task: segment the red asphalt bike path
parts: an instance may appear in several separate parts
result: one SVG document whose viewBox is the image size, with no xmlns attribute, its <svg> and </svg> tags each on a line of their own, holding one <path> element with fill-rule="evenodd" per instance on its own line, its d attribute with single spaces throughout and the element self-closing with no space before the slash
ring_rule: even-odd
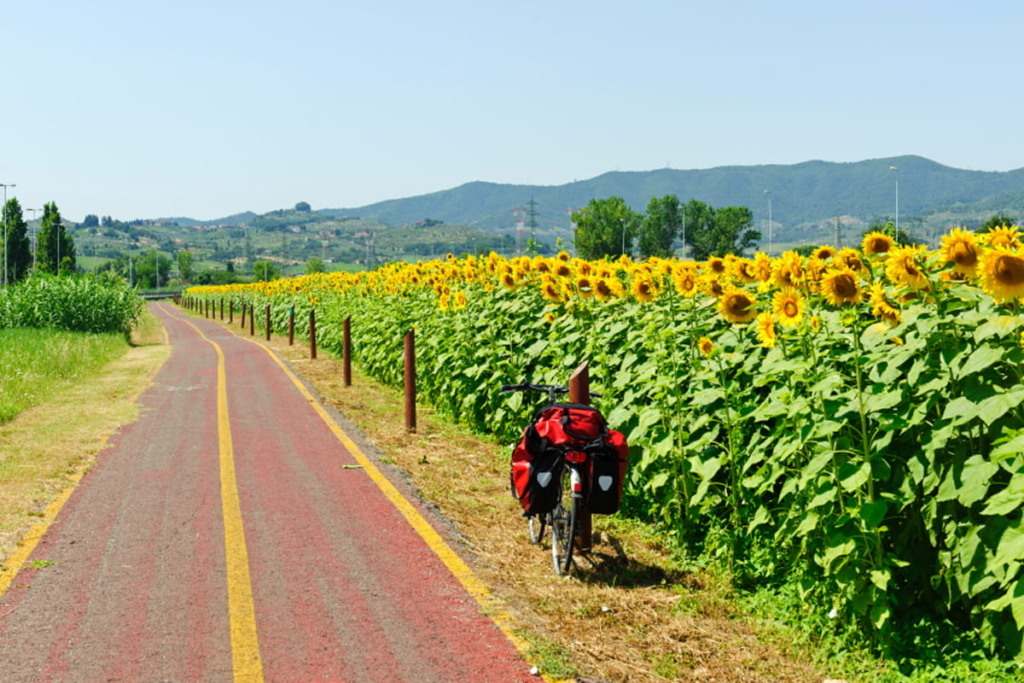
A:
<svg viewBox="0 0 1024 683">
<path fill-rule="evenodd" d="M 510 682 L 535 680 L 520 653 L 351 455 L 266 350 L 210 322 L 161 306 L 151 308 L 162 318 L 173 346 L 171 355 L 141 399 L 142 415 L 111 438 L 91 472 L 84 477 L 0 602 L 0 681 L 234 681 L 218 445 L 216 342 L 223 350 L 236 479 L 246 543 L 263 681 L 481 681 Z"/>
</svg>

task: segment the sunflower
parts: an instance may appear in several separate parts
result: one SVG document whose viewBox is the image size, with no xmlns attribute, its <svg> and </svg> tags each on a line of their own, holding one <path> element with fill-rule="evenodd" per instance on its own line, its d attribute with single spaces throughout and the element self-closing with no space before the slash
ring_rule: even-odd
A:
<svg viewBox="0 0 1024 683">
<path fill-rule="evenodd" d="M 556 318 L 555 314 L 551 311 L 547 311 L 544 316 L 546 321 L 549 325 L 554 323 Z"/>
<path fill-rule="evenodd" d="M 773 280 L 777 287 L 796 287 L 804 281 L 805 277 L 805 270 L 802 258 L 796 251 L 787 251 L 775 263 L 773 270 Z"/>
<path fill-rule="evenodd" d="M 806 305 L 805 300 L 795 288 L 784 288 L 775 294 L 773 300 L 773 312 L 778 318 L 779 324 L 785 327 L 796 327 L 802 321 Z"/>
<path fill-rule="evenodd" d="M 705 265 L 705 272 L 712 273 L 717 276 L 721 276 L 727 272 L 727 267 L 726 262 L 722 257 L 712 256 L 707 261 Z"/>
<path fill-rule="evenodd" d="M 736 258 L 731 261 L 730 269 L 733 279 L 742 284 L 750 284 L 756 282 L 758 278 L 753 262 L 745 258 Z"/>
<path fill-rule="evenodd" d="M 647 303 L 653 301 L 657 295 L 657 291 L 654 281 L 649 277 L 644 276 L 634 277 L 631 288 L 631 292 L 637 300 Z"/>
<path fill-rule="evenodd" d="M 847 267 L 841 267 L 830 271 L 823 277 L 821 284 L 821 292 L 833 306 L 848 304 L 860 304 L 863 294 L 857 274 L 851 269 Z"/>
<path fill-rule="evenodd" d="M 467 304 L 467 299 L 465 294 L 461 289 L 455 293 L 453 302 L 452 303 L 454 309 L 459 310 L 465 308 Z"/>
<path fill-rule="evenodd" d="M 756 335 L 762 346 L 766 348 L 772 348 L 776 345 L 777 337 L 775 327 L 775 321 L 771 313 L 766 312 L 761 314 L 757 317 L 756 326 Z"/>
<path fill-rule="evenodd" d="M 827 245 L 823 245 L 815 249 L 812 254 L 813 257 L 822 261 L 826 261 L 832 258 L 837 253 L 834 247 Z"/>
<path fill-rule="evenodd" d="M 585 276 L 591 275 L 593 269 L 590 263 L 584 260 L 578 260 L 576 264 L 576 269 L 578 274 Z"/>
<path fill-rule="evenodd" d="M 1024 296 L 1024 254 L 1017 250 L 1013 250 L 1003 247 L 994 247 L 983 253 L 979 266 L 982 289 L 998 301 L 1004 301 Z"/>
<path fill-rule="evenodd" d="M 514 291 L 517 287 L 517 281 L 513 272 L 507 271 L 502 273 L 500 278 L 502 286 L 511 291 Z"/>
<path fill-rule="evenodd" d="M 1017 249 L 1021 247 L 1019 230 L 1017 226 L 1008 226 L 1004 224 L 991 229 L 987 234 L 983 236 L 985 243 L 991 247 L 1001 247 L 1009 249 Z"/>
<path fill-rule="evenodd" d="M 976 275 L 979 256 L 978 239 L 973 233 L 962 228 L 955 228 L 947 235 L 943 235 L 941 239 L 941 252 L 943 263 L 954 262 L 954 270 L 971 278 Z"/>
<path fill-rule="evenodd" d="M 705 336 L 698 339 L 698 348 L 701 354 L 706 357 L 710 357 L 714 350 L 714 342 L 709 338 Z"/>
<path fill-rule="evenodd" d="M 599 301 L 604 302 L 615 296 L 613 289 L 609 285 L 608 281 L 604 278 L 599 278 L 594 282 L 593 291 Z"/>
<path fill-rule="evenodd" d="M 809 319 L 809 327 L 812 332 L 819 332 L 821 324 L 819 316 L 811 316 Z"/>
<path fill-rule="evenodd" d="M 543 273 L 547 273 L 551 272 L 551 265 L 549 261 L 543 257 L 539 256 L 534 259 L 533 264 L 533 269 L 538 272 Z"/>
<path fill-rule="evenodd" d="M 725 289 L 721 281 L 712 275 L 703 275 L 699 280 L 699 287 L 708 295 L 717 298 L 721 298 L 725 293 Z"/>
<path fill-rule="evenodd" d="M 719 304 L 719 309 L 722 316 L 731 322 L 737 324 L 750 322 L 757 314 L 756 307 L 757 299 L 743 289 L 731 288 L 722 297 Z"/>
<path fill-rule="evenodd" d="M 555 266 L 554 271 L 555 276 L 566 278 L 572 276 L 572 270 L 566 263 L 562 262 Z"/>
<path fill-rule="evenodd" d="M 868 269 L 860 253 L 855 249 L 848 247 L 840 249 L 832 261 L 832 266 L 845 266 L 857 273 L 862 274 L 866 274 Z"/>
<path fill-rule="evenodd" d="M 876 231 L 865 234 L 862 243 L 862 250 L 864 254 L 870 257 L 887 253 L 894 247 L 894 242 L 892 238 L 884 233 Z"/>
<path fill-rule="evenodd" d="M 886 275 L 892 284 L 900 284 L 916 290 L 922 290 L 928 288 L 928 282 L 924 268 L 925 246 L 903 246 L 891 248 L 886 263 Z"/>
<path fill-rule="evenodd" d="M 560 251 L 555 258 L 563 262 L 568 262 L 571 258 L 567 251 Z"/>
<path fill-rule="evenodd" d="M 893 326 L 902 322 L 902 317 L 898 308 L 890 303 L 886 296 L 885 289 L 881 282 L 877 281 L 871 285 L 869 300 L 871 304 L 873 314 L 881 318 L 891 326 Z"/>
<path fill-rule="evenodd" d="M 771 287 L 773 264 L 772 259 L 766 254 L 762 252 L 756 252 L 753 262 L 753 269 L 758 281 L 758 291 L 763 292 L 767 292 Z"/>
<path fill-rule="evenodd" d="M 594 295 L 594 284 L 591 278 L 584 275 L 581 275 L 576 281 L 576 291 L 581 298 L 588 298 Z"/>
<path fill-rule="evenodd" d="M 698 286 L 697 278 L 692 269 L 684 268 L 676 268 L 673 273 L 672 279 L 677 292 L 683 296 L 691 299 L 697 292 Z"/>
<path fill-rule="evenodd" d="M 544 298 L 555 303 L 561 303 L 563 300 L 562 292 L 555 282 L 550 280 L 547 280 L 542 283 L 541 292 Z"/>
<path fill-rule="evenodd" d="M 445 311 L 449 310 L 449 299 L 450 301 L 449 295 L 443 294 L 439 297 L 438 304 L 440 309 Z"/>
</svg>

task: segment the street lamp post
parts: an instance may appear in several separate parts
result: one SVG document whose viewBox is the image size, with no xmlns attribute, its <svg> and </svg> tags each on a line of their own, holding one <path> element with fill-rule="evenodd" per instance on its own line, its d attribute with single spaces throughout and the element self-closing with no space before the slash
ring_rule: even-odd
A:
<svg viewBox="0 0 1024 683">
<path fill-rule="evenodd" d="M 625 247 L 626 237 L 626 219 L 622 217 L 622 254 L 625 255 L 626 251 L 626 245 Z"/>
<path fill-rule="evenodd" d="M 4 264 L 3 283 L 6 287 L 8 283 L 8 236 L 7 213 L 7 187 L 16 187 L 16 184 L 6 184 L 0 183 L 0 184 L 4 189 L 3 220 L 4 226 Z"/>
<path fill-rule="evenodd" d="M 773 234 L 772 211 L 772 205 L 771 198 L 772 192 L 767 189 L 763 193 L 767 195 L 768 203 L 768 222 L 769 242 L 768 253 L 771 254 L 773 247 Z"/>
<path fill-rule="evenodd" d="M 895 177 L 895 196 L 896 202 L 895 225 L 895 236 L 897 244 L 898 244 L 900 240 L 899 217 L 899 178 L 898 173 Z M 890 172 L 898 172 L 898 168 L 894 166 L 890 166 Z"/>
</svg>

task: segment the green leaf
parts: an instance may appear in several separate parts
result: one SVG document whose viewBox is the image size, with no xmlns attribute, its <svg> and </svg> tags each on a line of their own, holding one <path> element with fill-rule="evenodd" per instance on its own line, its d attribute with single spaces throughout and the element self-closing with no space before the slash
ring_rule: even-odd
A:
<svg viewBox="0 0 1024 683">
<path fill-rule="evenodd" d="M 795 531 L 795 535 L 799 536 L 803 536 L 814 530 L 821 516 L 817 513 L 809 510 L 804 516 L 802 521 Z"/>
<path fill-rule="evenodd" d="M 856 464 L 851 462 L 847 462 L 841 467 L 838 474 L 840 483 L 844 490 L 851 492 L 857 490 L 869 480 L 871 473 L 871 469 L 869 463 Z"/>
<path fill-rule="evenodd" d="M 876 630 L 882 630 L 889 619 L 891 615 L 891 609 L 887 602 L 876 602 L 871 611 L 871 621 Z"/>
<path fill-rule="evenodd" d="M 1023 324 L 1024 320 L 1019 316 L 1007 316 L 1006 315 L 996 317 L 978 327 L 974 334 L 975 342 L 980 342 L 994 335 L 1005 336 L 1013 332 Z"/>
<path fill-rule="evenodd" d="M 995 556 L 993 560 L 993 565 L 1002 565 L 1019 560 L 1024 554 L 1024 530 L 1022 530 L 1020 522 L 1015 522 L 1004 530 L 999 542 Z"/>
<path fill-rule="evenodd" d="M 1002 349 L 998 347 L 987 345 L 977 347 L 964 364 L 956 372 L 956 378 L 961 379 L 982 371 L 1003 358 L 1004 353 Z"/>
<path fill-rule="evenodd" d="M 764 506 L 760 506 L 754 516 L 754 517 L 748 525 L 747 530 L 748 533 L 752 531 L 757 527 L 765 524 L 770 521 L 770 515 L 768 510 Z"/>
<path fill-rule="evenodd" d="M 661 471 L 656 474 L 647 481 L 645 488 L 654 493 L 655 493 L 665 485 L 669 480 L 669 473 L 665 471 Z"/>
<path fill-rule="evenodd" d="M 982 401 L 978 405 L 978 415 L 986 425 L 990 425 L 1009 411 L 1017 407 L 1024 399 L 1024 386 L 1020 385 L 1016 385 L 1007 392 L 994 395 Z"/>
<path fill-rule="evenodd" d="M 865 408 L 867 413 L 875 413 L 885 411 L 899 404 L 902 400 L 902 392 L 898 389 L 892 389 L 876 394 L 871 394 L 867 396 L 865 403 Z"/>
<path fill-rule="evenodd" d="M 988 498 L 985 508 L 980 512 L 984 515 L 1007 515 L 1024 505 L 1024 473 L 1015 473 L 1006 487 Z"/>
<path fill-rule="evenodd" d="M 1012 591 L 1011 610 L 1018 630 L 1024 630 L 1024 577 L 1021 577 L 1015 584 Z"/>
<path fill-rule="evenodd" d="M 831 539 L 831 545 L 825 550 L 823 566 L 827 573 L 836 559 L 848 555 L 855 550 L 856 546 L 854 539 L 846 538 L 838 534 Z"/>
<path fill-rule="evenodd" d="M 872 570 L 870 573 L 870 580 L 881 592 L 887 592 L 891 577 L 891 573 L 889 569 L 885 568 L 880 570 Z"/>
<path fill-rule="evenodd" d="M 942 419 L 951 421 L 952 426 L 956 426 L 975 418 L 978 412 L 977 405 L 965 397 L 961 396 L 954 399 L 947 404 L 943 414 Z"/>
<path fill-rule="evenodd" d="M 817 494 L 807 505 L 807 509 L 813 509 L 834 501 L 838 494 L 837 489 L 831 484 L 827 484 L 825 489 Z"/>
<path fill-rule="evenodd" d="M 957 491 L 957 498 L 964 506 L 969 507 L 974 503 L 984 498 L 987 492 L 992 478 L 1000 469 L 997 464 L 987 461 L 982 456 L 976 455 L 965 461 L 960 477 L 961 481 Z"/>
<path fill-rule="evenodd" d="M 859 514 L 868 529 L 874 529 L 878 527 L 884 519 L 887 512 L 888 504 L 883 499 L 865 503 L 860 508 Z"/>
</svg>

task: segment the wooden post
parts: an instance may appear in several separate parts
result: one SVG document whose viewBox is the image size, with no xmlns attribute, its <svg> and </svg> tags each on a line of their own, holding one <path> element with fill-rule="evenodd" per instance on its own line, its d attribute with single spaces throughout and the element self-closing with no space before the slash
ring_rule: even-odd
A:
<svg viewBox="0 0 1024 683">
<path fill-rule="evenodd" d="M 271 338 L 271 309 L 270 305 L 267 305 L 265 311 L 265 337 L 268 342 Z"/>
<path fill-rule="evenodd" d="M 229 321 L 228 319 L 229 324 L 234 322 L 233 321 L 233 299 L 229 301 Z"/>
<path fill-rule="evenodd" d="M 569 383 L 569 400 L 573 403 L 589 405 L 590 401 L 589 382 L 589 363 L 584 360 L 570 376 Z M 578 518 L 578 525 L 577 534 L 574 539 L 575 545 L 582 551 L 589 551 L 592 546 L 592 516 L 588 508 L 580 511 Z"/>
<path fill-rule="evenodd" d="M 222 322 L 224 318 L 224 301 L 223 296 L 220 300 L 219 313 L 219 318 Z"/>
<path fill-rule="evenodd" d="M 288 338 L 288 342 L 289 346 L 294 345 L 294 318 L 295 310 L 293 305 L 289 310 Z"/>
<path fill-rule="evenodd" d="M 344 318 L 343 325 L 343 383 L 344 386 L 351 386 L 352 382 L 351 365 L 351 316 Z"/>
<path fill-rule="evenodd" d="M 310 358 L 314 361 L 317 357 L 315 309 L 311 308 L 310 312 L 309 321 Z"/>
<path fill-rule="evenodd" d="M 203 307 L 204 317 L 208 319 L 209 317 L 209 300 L 204 300 L 203 305 Z"/>
<path fill-rule="evenodd" d="M 243 330 L 245 328 L 246 320 L 246 310 L 247 306 L 243 301 L 241 309 L 241 321 L 240 325 Z"/>
<path fill-rule="evenodd" d="M 404 366 L 405 422 L 407 431 L 416 432 L 416 380 L 415 357 L 415 335 L 414 330 L 410 330 L 404 337 Z"/>
<path fill-rule="evenodd" d="M 250 304 L 249 309 L 249 328 L 250 336 L 254 336 L 255 332 L 255 309 L 254 304 Z"/>
</svg>

